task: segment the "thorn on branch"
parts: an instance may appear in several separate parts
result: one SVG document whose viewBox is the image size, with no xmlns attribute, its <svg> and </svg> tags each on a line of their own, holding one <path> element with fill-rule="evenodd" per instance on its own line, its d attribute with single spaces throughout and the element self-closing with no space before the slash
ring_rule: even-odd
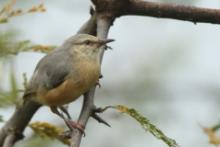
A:
<svg viewBox="0 0 220 147">
<path fill-rule="evenodd" d="M 93 118 L 98 121 L 98 122 L 103 124 L 109 127 L 111 127 L 111 125 L 106 121 L 98 115 L 95 113 L 94 113 L 91 115 L 92 117 Z"/>
<path fill-rule="evenodd" d="M 102 107 L 96 108 L 95 107 L 94 112 L 97 113 L 102 113 L 108 109 L 110 108 L 114 108 L 114 106 L 107 106 L 103 108 L 100 108 Z"/>
<path fill-rule="evenodd" d="M 96 108 L 94 105 L 93 113 L 92 111 L 91 117 L 98 121 L 99 123 L 103 123 L 105 125 L 109 127 L 111 127 L 111 125 L 97 114 L 98 113 L 102 113 L 107 110 L 107 109 L 113 107 L 111 106 L 107 106 L 103 108 L 99 107 L 100 108 Z"/>
<path fill-rule="evenodd" d="M 95 12 L 95 8 L 92 6 L 90 6 L 90 13 L 92 16 Z"/>
</svg>

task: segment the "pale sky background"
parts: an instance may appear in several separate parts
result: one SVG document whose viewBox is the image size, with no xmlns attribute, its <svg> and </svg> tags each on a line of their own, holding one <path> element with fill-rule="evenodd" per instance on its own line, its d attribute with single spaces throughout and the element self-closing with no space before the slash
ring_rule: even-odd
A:
<svg viewBox="0 0 220 147">
<path fill-rule="evenodd" d="M 167 19 L 160 19 L 149 17 L 125 16 L 116 20 L 109 34 L 109 38 L 113 38 L 117 40 L 111 44 L 113 50 L 106 52 L 103 62 L 102 71 L 105 78 L 101 80 L 102 88 L 97 90 L 96 98 L 96 102 L 98 106 L 122 104 L 135 108 L 141 113 L 147 117 L 170 137 L 174 139 L 183 147 L 209 147 L 208 138 L 203 132 L 199 124 L 206 126 L 211 126 L 217 123 L 220 119 L 219 114 L 220 109 L 219 105 L 220 71 L 220 44 L 219 40 L 220 36 L 220 25 L 198 23 L 197 26 L 190 22 Z M 62 1 L 57 0 L 51 1 L 47 0 L 44 4 L 48 12 L 22 16 L 11 19 L 9 23 L 0 26 L 0 30 L 13 29 L 18 30 L 19 34 L 19 40 L 30 39 L 33 43 L 40 44 L 48 44 L 59 45 L 70 36 L 74 35 L 81 26 L 89 17 L 89 12 L 90 0 L 84 0 L 78 1 L 74 0 Z M 108 128 L 99 124 L 93 120 L 89 121 L 86 131 L 86 136 L 82 141 L 82 147 L 99 147 L 103 146 L 116 147 L 167 147 L 164 143 L 156 139 L 146 132 L 134 121 L 126 116 L 117 114 L 112 110 L 101 115 L 111 124 L 112 128 Z M 30 53 L 20 53 L 14 61 L 18 80 L 22 83 L 22 73 L 26 72 L 29 78 L 31 76 L 36 64 L 44 55 L 40 53 Z M 50 122 L 59 124 L 63 122 L 45 107 L 39 110 L 33 120 Z M 203 7 L 216 8 L 220 7 L 220 0 L 196 0 L 194 5 Z M 70 108 L 74 119 L 76 119 L 81 106 L 81 99 L 70 105 Z M 25 1 L 22 7 L 27 8 L 39 2 L 33 1 Z M 1 76 L 3 83 L 3 87 L 7 88 L 7 71 Z M 3 111 L 6 119 L 11 115 L 14 109 L 7 109 L 7 111 Z M 52 146 L 62 146 L 56 142 Z"/>
</svg>

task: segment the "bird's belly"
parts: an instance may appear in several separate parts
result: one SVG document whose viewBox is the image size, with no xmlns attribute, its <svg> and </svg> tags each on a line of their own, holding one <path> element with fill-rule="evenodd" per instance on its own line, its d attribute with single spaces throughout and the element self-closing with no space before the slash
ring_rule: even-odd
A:
<svg viewBox="0 0 220 147">
<path fill-rule="evenodd" d="M 41 92 L 44 94 L 39 95 L 37 99 L 38 99 L 39 102 L 45 105 L 53 106 L 57 106 L 66 104 L 71 102 L 75 100 L 80 96 L 86 92 L 93 86 L 95 85 L 99 78 L 100 73 L 100 69 L 98 66 L 94 66 L 94 63 L 91 68 L 90 66 L 92 65 L 83 65 L 86 66 L 80 69 L 78 74 L 73 74 L 70 78 L 65 81 L 59 86 L 46 92 Z"/>
</svg>

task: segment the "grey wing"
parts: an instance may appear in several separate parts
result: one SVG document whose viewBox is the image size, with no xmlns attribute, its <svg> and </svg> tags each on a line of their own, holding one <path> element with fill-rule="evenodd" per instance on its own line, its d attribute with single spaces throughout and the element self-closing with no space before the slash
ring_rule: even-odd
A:
<svg viewBox="0 0 220 147">
<path fill-rule="evenodd" d="M 68 76 L 70 73 L 72 69 L 71 62 L 69 55 L 65 56 L 63 55 L 55 54 L 54 56 L 50 56 L 52 57 L 47 59 L 51 62 L 48 65 L 42 69 L 44 73 L 45 72 L 46 76 L 45 81 L 43 81 L 45 87 L 49 89 L 52 89 L 58 86 L 63 82 L 64 82 L 67 77 L 68 79 Z M 44 69 L 45 68 L 47 69 Z"/>
<path fill-rule="evenodd" d="M 58 86 L 63 82 L 65 81 L 65 80 L 72 71 L 71 58 L 69 54 L 62 50 L 58 50 L 54 52 L 45 56 L 45 57 L 41 59 L 36 68 L 28 87 L 25 93 L 27 94 L 36 92 L 38 88 L 42 87 L 48 89 L 52 89 Z"/>
</svg>

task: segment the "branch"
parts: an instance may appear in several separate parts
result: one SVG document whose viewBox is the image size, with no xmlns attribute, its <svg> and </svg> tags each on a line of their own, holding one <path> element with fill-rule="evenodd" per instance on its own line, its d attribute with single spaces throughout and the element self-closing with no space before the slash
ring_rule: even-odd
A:
<svg viewBox="0 0 220 147">
<path fill-rule="evenodd" d="M 171 4 L 164 4 L 155 2 L 151 2 L 136 0 L 130 0 L 130 1 L 125 11 L 120 14 L 123 15 L 134 15 L 149 16 L 163 18 L 167 18 L 176 19 L 180 20 L 191 21 L 195 23 L 199 22 L 208 23 L 220 24 L 220 10 L 218 9 L 201 8 L 192 6 L 188 6 Z"/>
<path fill-rule="evenodd" d="M 112 19 L 108 17 L 103 17 L 102 14 L 94 14 L 88 22 L 84 25 L 83 29 L 78 32 L 83 33 L 87 33 L 92 34 L 90 33 L 98 31 L 97 32 L 97 36 L 101 39 L 106 39 L 108 34 L 109 29 L 112 23 Z M 92 87 L 84 96 L 83 105 L 80 115 L 78 119 L 78 123 L 83 124 L 81 125 L 86 126 L 87 123 L 89 118 L 94 111 L 95 106 L 94 102 L 94 98 L 95 92 L 96 87 Z M 71 139 L 71 147 L 79 147 L 82 137 L 83 133 L 78 130 L 74 130 L 76 131 L 72 132 Z M 103 56 L 104 52 L 104 47 L 102 50 L 102 53 L 100 57 L 101 61 L 102 61 Z M 90 26 L 96 26 L 94 27 L 90 28 L 92 27 Z M 95 29 L 97 31 L 95 31 L 92 29 Z M 94 23 L 96 24 L 98 25 L 94 25 Z M 89 28 L 91 29 L 88 29 Z"/>
<path fill-rule="evenodd" d="M 12 147 L 16 141 L 17 139 L 16 135 L 12 134 L 8 136 L 5 141 L 3 147 Z"/>
<path fill-rule="evenodd" d="M 23 134 L 22 134 L 25 128 L 26 127 L 36 111 L 40 108 L 40 105 L 30 101 L 31 102 L 28 102 L 24 105 L 21 107 L 17 108 L 12 116 L 2 128 L 1 127 L 0 134 L 0 146 L 2 146 L 6 147 L 6 145 L 7 144 L 9 144 L 7 147 L 12 147 L 16 141 L 23 138 Z"/>
<path fill-rule="evenodd" d="M 94 101 L 95 87 L 94 87 L 92 88 L 91 88 L 89 92 L 87 92 L 84 96 L 83 102 L 83 106 L 79 117 L 78 119 L 78 123 L 83 124 L 81 125 L 86 126 L 87 123 L 89 118 L 92 113 L 94 109 Z M 71 138 L 71 143 L 70 147 L 79 147 L 80 145 L 81 140 L 82 138 L 82 134 L 83 136 L 82 132 L 77 129 L 76 130 L 75 129 L 73 133 L 72 131 Z"/>
<path fill-rule="evenodd" d="M 104 3 L 106 4 L 102 7 L 98 7 L 97 12 L 104 12 L 108 14 L 112 14 L 117 17 L 128 15 L 149 16 L 161 18 L 168 18 L 181 20 L 188 21 L 195 23 L 199 22 L 208 23 L 220 24 L 220 9 L 201 8 L 193 6 L 188 6 L 172 4 L 167 4 L 155 2 L 151 2 L 138 0 L 119 0 L 121 1 L 113 0 L 93 0 L 95 4 Z"/>
<path fill-rule="evenodd" d="M 95 12 L 94 14 L 92 14 L 91 18 L 83 25 L 77 33 L 80 34 L 84 34 L 82 33 L 87 34 L 88 34 L 96 36 L 96 32 L 97 24 L 96 22 L 97 16 Z M 91 7 L 92 10 L 90 11 L 94 11 L 93 10 Z"/>
</svg>

